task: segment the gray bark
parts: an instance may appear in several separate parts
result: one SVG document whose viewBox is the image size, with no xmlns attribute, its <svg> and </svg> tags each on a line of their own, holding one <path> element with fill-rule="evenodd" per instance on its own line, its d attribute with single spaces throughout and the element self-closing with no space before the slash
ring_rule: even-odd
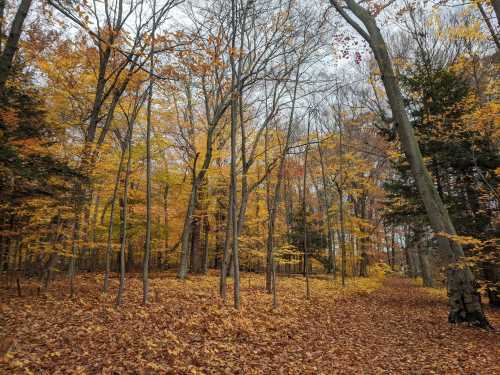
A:
<svg viewBox="0 0 500 375">
<path fill-rule="evenodd" d="M 120 277 L 119 286 L 117 294 L 116 305 L 118 306 L 122 304 L 124 288 L 125 288 L 125 248 L 127 240 L 127 227 L 128 205 L 128 194 L 130 174 L 131 170 L 132 150 L 132 143 L 133 123 L 132 121 L 129 125 L 127 140 L 128 152 L 128 157 L 125 175 L 123 198 L 123 217 L 121 222 L 122 226 L 121 230 L 122 234 L 120 248 Z"/>
<path fill-rule="evenodd" d="M 149 265 L 151 250 L 152 218 L 152 163 L 151 146 L 152 124 L 152 107 L 154 79 L 154 53 L 157 22 L 156 21 L 156 0 L 153 0 L 152 19 L 151 42 L 149 77 L 149 82 L 147 106 L 146 137 L 146 194 L 146 236 L 143 263 L 143 303 L 145 306 L 148 302 L 149 292 Z"/>
<path fill-rule="evenodd" d="M 109 288 L 109 276 L 111 267 L 112 242 L 114 221 L 114 217 L 116 202 L 120 180 L 121 175 L 123 167 L 123 163 L 125 154 L 125 148 L 121 147 L 119 163 L 117 173 L 115 180 L 115 184 L 111 200 L 110 217 L 108 227 L 108 231 L 107 246 L 105 256 L 105 269 L 103 291 L 105 294 Z"/>
<path fill-rule="evenodd" d="M 266 244 L 267 248 L 266 257 L 266 289 L 268 293 L 272 293 L 272 271 L 274 247 L 274 233 L 278 207 L 281 197 L 281 184 L 284 177 L 286 156 L 289 150 L 294 118 L 298 84 L 300 75 L 300 61 L 295 76 L 295 82 L 293 90 L 291 108 L 290 114 L 288 120 L 286 137 L 285 142 L 282 146 L 276 185 L 275 186 L 273 199 L 271 200 L 268 191 L 268 209 L 269 213 L 268 224 L 268 231 Z"/>
<path fill-rule="evenodd" d="M 307 227 L 307 205 L 306 201 L 307 193 L 307 188 L 306 184 L 307 180 L 308 155 L 309 151 L 310 135 L 310 114 L 308 118 L 307 129 L 307 137 L 305 149 L 304 163 L 302 191 L 302 205 L 303 225 L 304 257 L 304 273 L 306 285 L 306 300 L 310 300 L 309 270 L 309 252 L 308 248 Z"/>
<path fill-rule="evenodd" d="M 456 262 L 465 255 L 460 244 L 439 234 L 456 235 L 456 231 L 447 211 L 435 187 L 423 160 L 421 152 L 406 110 L 398 80 L 395 74 L 385 41 L 376 23 L 375 19 L 368 11 L 353 0 L 345 0 L 347 7 L 363 25 L 364 28 L 348 14 L 335 0 L 331 0 L 332 4 L 347 22 L 367 41 L 371 48 L 379 67 L 382 79 L 396 125 L 396 129 L 400 139 L 404 152 L 409 163 L 433 230 L 438 237 L 439 246 L 442 252 L 448 255 L 450 263 Z M 489 327 L 489 324 L 483 312 L 479 296 L 474 287 L 474 276 L 469 268 L 460 268 L 451 266 L 448 272 L 448 296 L 450 307 L 449 321 L 453 323 L 467 321 L 483 327 Z"/>
</svg>

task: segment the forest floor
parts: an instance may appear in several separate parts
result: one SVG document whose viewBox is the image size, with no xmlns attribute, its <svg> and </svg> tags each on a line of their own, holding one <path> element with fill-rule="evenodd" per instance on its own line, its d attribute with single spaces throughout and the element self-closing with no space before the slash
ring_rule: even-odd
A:
<svg viewBox="0 0 500 375">
<path fill-rule="evenodd" d="M 217 294 L 217 276 L 193 277 L 183 283 L 170 275 L 151 279 L 152 301 L 147 307 L 141 306 L 142 286 L 139 276 L 127 280 L 127 291 L 124 305 L 118 309 L 114 307 L 115 280 L 110 295 L 99 293 L 102 276 L 83 276 L 78 279 L 78 296 L 72 300 L 67 297 L 67 283 L 55 282 L 43 296 L 36 296 L 35 289 L 23 288 L 23 297 L 15 297 L 15 290 L 0 290 L 0 373 L 76 374 L 206 374 L 486 374 L 500 374 L 500 334 L 463 326 L 448 325 L 446 299 L 442 290 L 428 290 L 418 287 L 411 281 L 396 277 L 352 281 L 345 289 L 331 280 L 316 278 L 311 281 L 311 300 L 304 300 L 304 280 L 300 277 L 280 277 L 278 285 L 278 309 L 271 311 L 271 297 L 264 292 L 264 277 L 251 274 L 242 274 L 242 307 L 240 312 L 222 304 Z M 493 325 L 500 329 L 500 312 L 487 309 L 487 313 Z"/>
</svg>

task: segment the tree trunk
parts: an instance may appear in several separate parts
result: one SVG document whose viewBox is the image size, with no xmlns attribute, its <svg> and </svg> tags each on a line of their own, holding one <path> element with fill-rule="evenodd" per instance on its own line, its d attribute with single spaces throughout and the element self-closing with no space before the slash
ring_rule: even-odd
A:
<svg viewBox="0 0 500 375">
<path fill-rule="evenodd" d="M 217 127 L 218 118 L 215 123 L 210 123 L 207 136 L 206 147 L 207 148 L 201 170 L 196 172 L 197 161 L 199 154 L 196 154 L 193 164 L 192 183 L 191 191 L 184 221 L 181 239 L 181 257 L 177 277 L 181 279 L 185 278 L 188 272 L 189 248 L 190 229 L 193 215 L 196 204 L 196 200 L 199 186 L 204 179 L 206 175 L 212 159 L 213 139 L 214 133 Z"/>
<path fill-rule="evenodd" d="M 112 241 L 113 237 L 114 215 L 119 186 L 123 167 L 123 163 L 125 155 L 125 149 L 122 144 L 120 154 L 120 158 L 117 172 L 115 180 L 115 184 L 111 200 L 110 217 L 108 227 L 108 231 L 107 246 L 105 256 L 105 269 L 103 291 L 105 293 L 107 293 L 109 286 L 109 276 L 111 268 Z"/>
<path fill-rule="evenodd" d="M 207 274 L 208 272 L 209 254 L 209 238 L 210 226 L 208 217 L 208 213 L 206 213 L 203 218 L 203 249 L 202 270 L 203 274 Z"/>
<path fill-rule="evenodd" d="M 190 198 L 188 202 L 188 206 L 186 212 L 181 240 L 181 257 L 177 276 L 181 279 L 185 278 L 188 272 L 189 248 L 189 240 L 191 232 L 192 226 L 192 218 L 196 202 L 196 198 L 198 187 L 198 183 L 197 179 L 194 175 L 191 189 Z"/>
<path fill-rule="evenodd" d="M 497 20 L 497 26 L 500 26 L 500 0 L 491 0 L 491 3 L 495 13 Z"/>
<path fill-rule="evenodd" d="M 495 307 L 500 307 L 500 266 L 493 262 L 488 262 L 484 267 L 484 271 L 486 280 L 492 284 L 487 287 L 487 292 L 490 306 Z M 495 249 L 492 250 L 495 251 Z"/>
<path fill-rule="evenodd" d="M 200 217 L 196 216 L 192 221 L 191 228 L 191 260 L 190 264 L 191 272 L 197 274 L 201 273 L 202 269 L 202 261 L 201 238 L 201 226 Z"/>
<path fill-rule="evenodd" d="M 369 43 L 379 67 L 382 79 L 396 125 L 396 129 L 400 139 L 404 152 L 409 163 L 433 230 L 438 239 L 439 246 L 442 252 L 448 255 L 450 263 L 456 263 L 464 254 L 461 245 L 455 241 L 449 240 L 449 236 L 456 236 L 456 231 L 447 211 L 435 187 L 425 164 L 404 104 L 402 93 L 390 59 L 386 44 L 373 16 L 364 8 L 353 0 L 346 0 L 347 7 L 363 24 L 365 29 L 349 16 L 345 11 L 335 0 L 330 0 L 337 10 L 352 27 Z M 452 265 L 447 272 L 448 294 L 450 308 L 449 321 L 455 323 L 467 321 L 483 327 L 489 327 L 489 324 L 483 312 L 479 296 L 475 289 L 473 274 L 469 268 L 459 268 Z M 440 234 L 445 233 L 446 237 Z"/>
<path fill-rule="evenodd" d="M 341 259 L 342 268 L 341 273 L 341 278 L 342 286 L 345 287 L 346 271 L 347 266 L 346 251 L 345 228 L 344 212 L 343 181 L 343 163 L 342 130 L 341 124 L 339 122 L 339 183 L 335 182 L 337 188 L 339 203 L 339 210 L 340 232 Z"/>
<path fill-rule="evenodd" d="M 75 287 L 74 282 L 76 271 L 76 262 L 78 250 L 78 244 L 80 237 L 80 214 L 78 209 L 75 216 L 73 226 L 72 250 L 71 258 L 70 263 L 69 269 L 70 285 L 70 297 L 72 298 L 75 293 Z"/>
<path fill-rule="evenodd" d="M 332 227 L 332 223 L 331 216 L 328 211 L 330 206 L 331 206 L 328 191 L 328 186 L 326 178 L 324 157 L 323 152 L 319 138 L 319 134 L 317 135 L 318 143 L 318 148 L 321 171 L 321 179 L 322 179 L 325 213 L 327 224 L 329 263 L 329 272 L 332 272 L 334 279 L 336 274 L 337 269 L 336 264 L 336 254 L 334 232 Z"/>
<path fill-rule="evenodd" d="M 163 260 L 160 264 L 160 269 L 164 269 L 166 265 L 168 255 L 169 237 L 170 232 L 169 227 L 168 204 L 169 185 L 167 184 L 166 184 L 164 192 L 164 200 L 163 211 L 164 221 L 164 254 L 165 260 Z"/>
<path fill-rule="evenodd" d="M 13 59 L 18 47 L 19 40 L 21 35 L 23 24 L 31 6 L 33 0 L 22 0 L 18 8 L 10 29 L 9 36 L 8 36 L 5 47 L 0 57 L 0 93 L 4 93 L 5 84 L 11 72 Z"/>
<path fill-rule="evenodd" d="M 148 304 L 149 290 L 149 265 L 151 250 L 152 218 L 152 161 L 151 146 L 152 124 L 152 109 L 154 78 L 154 61 L 155 35 L 157 23 L 156 20 L 156 0 L 153 0 L 152 19 L 151 43 L 149 79 L 146 120 L 146 204 L 146 236 L 143 263 L 143 305 Z"/>
<path fill-rule="evenodd" d="M 421 274 L 423 282 L 423 286 L 426 287 L 433 287 L 433 280 L 431 271 L 430 267 L 428 251 L 423 245 L 419 246 L 418 251 L 419 260 L 421 268 Z"/>
<path fill-rule="evenodd" d="M 304 273 L 306 285 L 306 300 L 310 300 L 309 270 L 309 252 L 308 248 L 307 227 L 307 204 L 306 200 L 307 194 L 307 188 L 306 184 L 307 180 L 308 154 L 309 150 L 310 134 L 310 116 L 309 114 L 307 125 L 307 136 L 305 149 L 304 162 L 303 179 L 302 204 L 303 226 L 304 255 Z"/>
<path fill-rule="evenodd" d="M 274 191 L 274 198 L 271 200 L 269 195 L 270 191 L 267 192 L 268 200 L 268 210 L 269 214 L 268 223 L 266 263 L 266 289 L 268 293 L 272 293 L 272 272 L 274 245 L 274 233 L 278 207 L 280 202 L 281 184 L 284 176 L 286 156 L 289 150 L 294 118 L 298 84 L 300 75 L 300 62 L 296 69 L 295 80 L 292 96 L 292 104 L 288 120 L 286 137 L 285 142 L 281 151 L 281 155 L 278 172 L 276 185 Z"/>
<path fill-rule="evenodd" d="M 129 124 L 127 141 L 128 149 L 128 157 L 125 175 L 122 210 L 121 231 L 120 256 L 120 275 L 119 286 L 117 294 L 116 305 L 119 306 L 122 304 L 124 288 L 125 288 L 125 273 L 126 269 L 125 258 L 125 248 L 127 240 L 127 227 L 128 205 L 128 194 L 130 174 L 131 170 L 132 150 L 132 144 L 133 122 Z"/>
<path fill-rule="evenodd" d="M 94 210 L 91 225 L 92 240 L 91 251 L 90 268 L 91 272 L 95 272 L 97 268 L 98 263 L 97 242 L 97 221 L 100 203 L 100 197 L 97 193 L 96 197 Z"/>
</svg>

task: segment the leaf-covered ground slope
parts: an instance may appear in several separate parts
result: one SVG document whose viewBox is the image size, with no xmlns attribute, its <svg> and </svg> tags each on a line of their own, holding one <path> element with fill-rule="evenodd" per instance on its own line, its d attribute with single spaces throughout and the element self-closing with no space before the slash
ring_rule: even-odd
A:
<svg viewBox="0 0 500 375">
<path fill-rule="evenodd" d="M 12 292 L 1 291 L 1 373 L 60 374 L 64 373 L 99 374 L 151 373 L 194 374 L 210 373 L 247 374 L 500 374 L 499 333 L 482 331 L 464 326 L 456 327 L 446 324 L 447 312 L 446 302 L 442 293 L 430 293 L 403 279 L 391 277 L 378 286 L 376 281 L 363 281 L 352 284 L 344 290 L 329 280 L 312 280 L 312 300 L 304 301 L 304 281 L 300 278 L 280 278 L 278 287 L 279 309 L 271 311 L 271 297 L 263 292 L 264 279 L 259 276 L 244 275 L 242 279 L 242 312 L 237 314 L 231 307 L 223 307 L 217 295 L 217 277 L 194 278 L 183 283 L 171 277 L 159 277 L 152 280 L 152 303 L 147 307 L 140 306 L 142 287 L 140 279 L 128 279 L 125 306 L 115 309 L 113 295 L 105 296 L 99 292 L 99 280 L 89 276 L 78 280 L 79 297 L 73 300 L 56 293 L 48 293 L 44 296 L 13 297 Z M 500 313 L 487 310 L 494 326 L 500 327 Z M 62 285 L 53 284 L 52 289 L 62 289 Z"/>
</svg>

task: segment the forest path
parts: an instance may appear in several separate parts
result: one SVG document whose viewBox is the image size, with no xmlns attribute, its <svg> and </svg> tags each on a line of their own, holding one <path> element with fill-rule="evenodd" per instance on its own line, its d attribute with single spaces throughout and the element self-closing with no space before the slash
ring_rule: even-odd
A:
<svg viewBox="0 0 500 375">
<path fill-rule="evenodd" d="M 9 350 L 0 362 L 0 373 L 24 373 L 28 370 L 35 374 L 82 373 L 96 374 L 109 373 L 187 374 L 192 373 L 265 374 L 500 374 L 500 336 L 498 332 L 488 332 L 464 326 L 452 326 L 447 323 L 447 309 L 445 297 L 440 292 L 429 292 L 414 285 L 411 281 L 396 277 L 386 278 L 380 288 L 370 293 L 363 289 L 349 288 L 344 291 L 330 281 L 311 280 L 312 301 L 303 300 L 303 278 L 280 278 L 278 286 L 280 308 L 274 312 L 270 310 L 270 296 L 263 292 L 263 276 L 244 274 L 242 281 L 242 310 L 239 314 L 229 307 L 222 306 L 216 294 L 217 277 L 193 278 L 184 283 L 172 278 L 154 278 L 152 282 L 155 298 L 147 308 L 140 306 L 141 281 L 137 278 L 128 280 L 125 304 L 120 310 L 113 307 L 114 296 L 101 295 L 94 277 L 79 279 L 79 296 L 74 301 L 59 295 L 16 297 L 1 292 L 0 348 L 8 346 Z M 496 327 L 500 327 L 500 313 L 488 310 L 488 316 Z"/>
</svg>

